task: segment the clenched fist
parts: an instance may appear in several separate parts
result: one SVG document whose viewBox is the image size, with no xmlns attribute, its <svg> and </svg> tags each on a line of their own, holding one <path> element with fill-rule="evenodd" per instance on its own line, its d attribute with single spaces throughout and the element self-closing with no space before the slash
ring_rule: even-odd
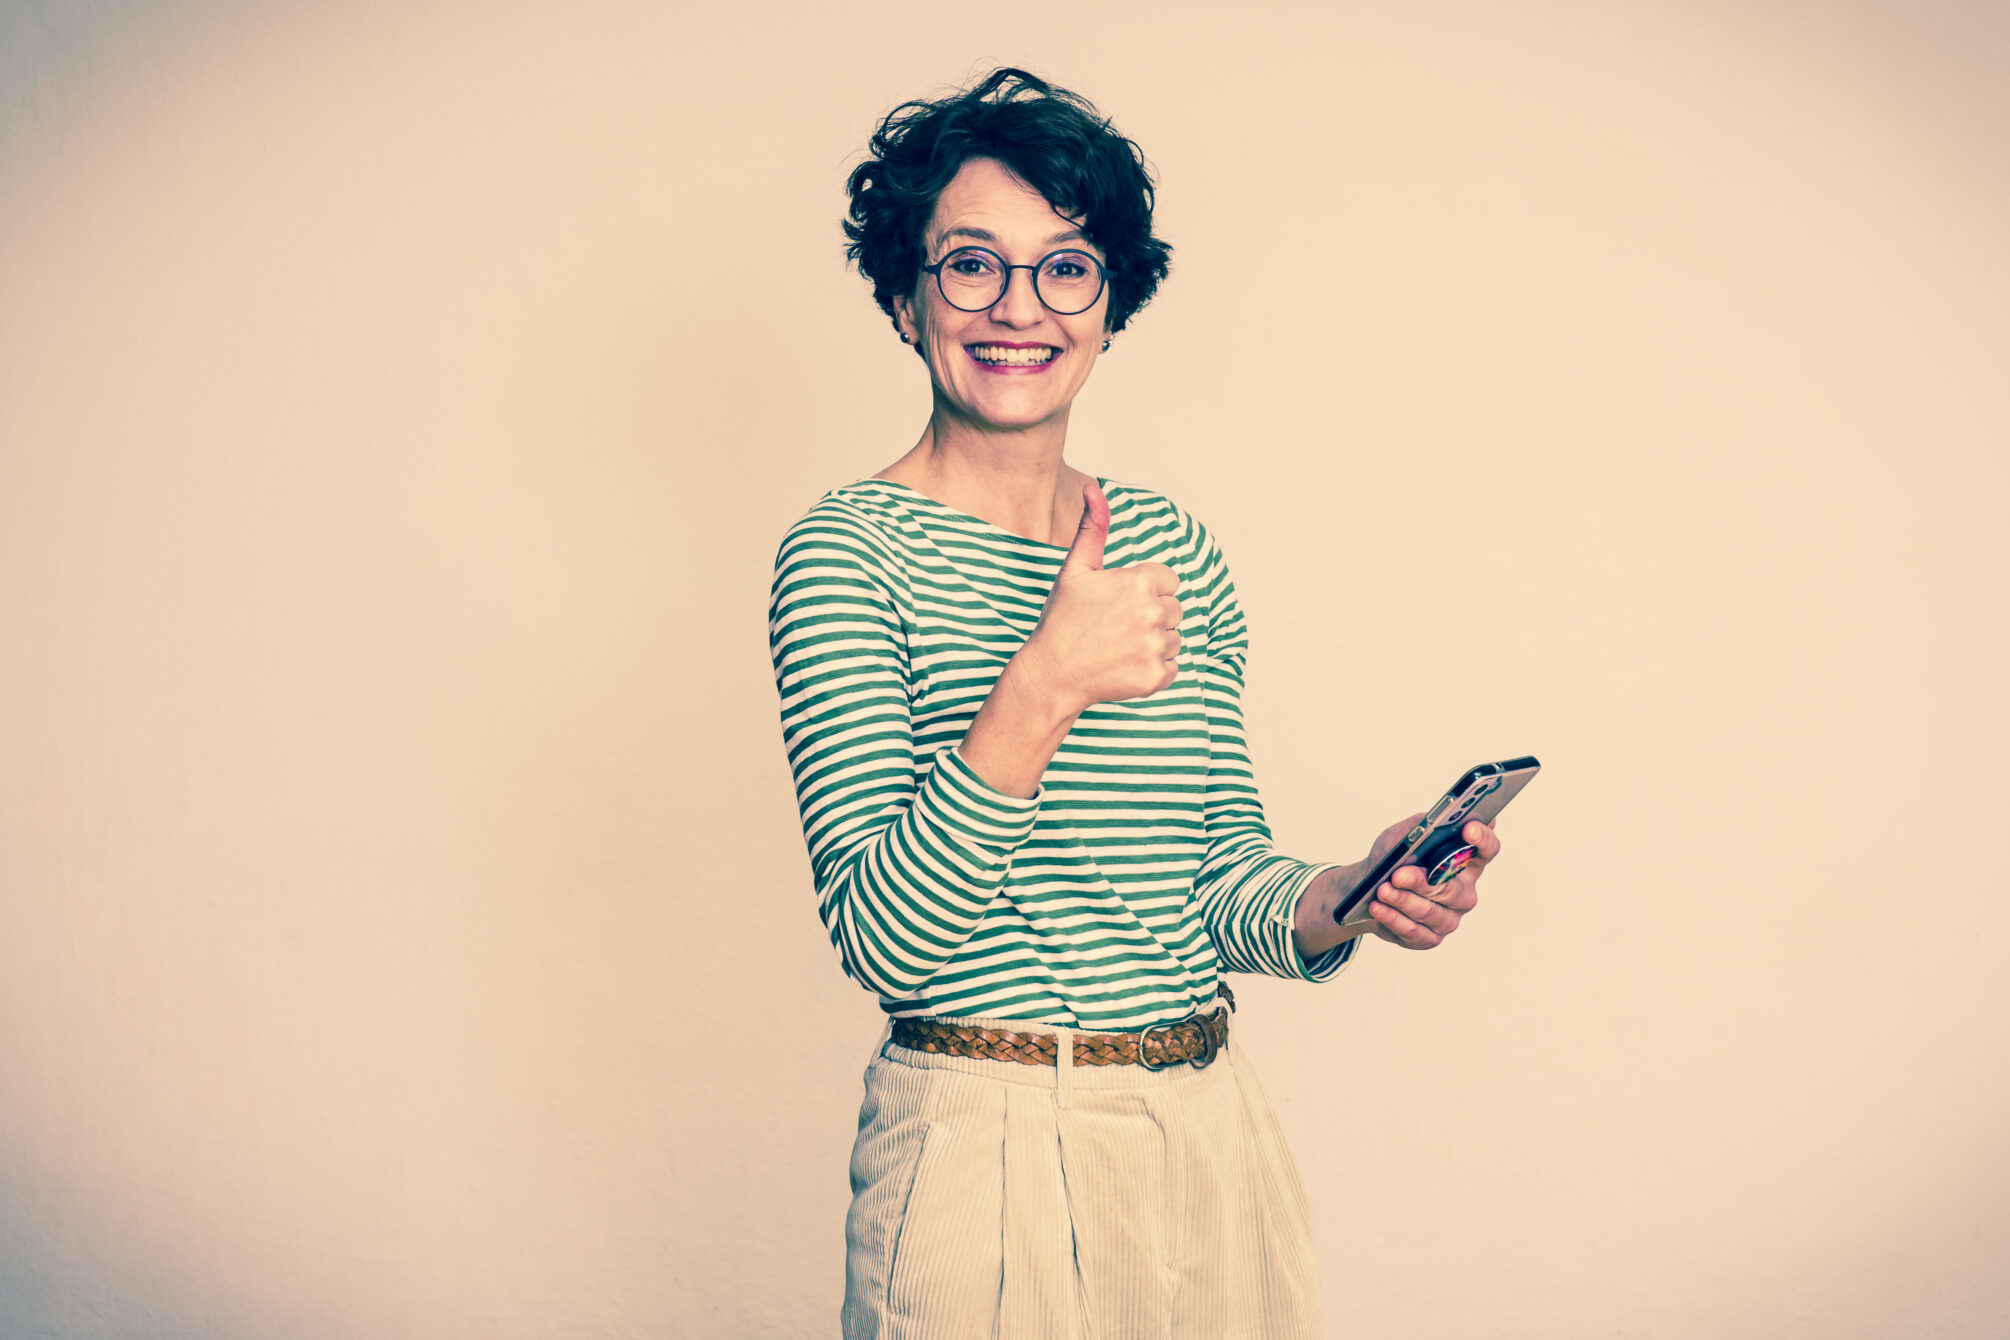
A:
<svg viewBox="0 0 2010 1340">
<path fill-rule="evenodd" d="M 1035 630 L 1015 659 L 1050 700 L 1075 713 L 1093 704 L 1146 697 L 1170 686 L 1177 676 L 1181 606 L 1175 597 L 1179 580 L 1168 566 L 1154 562 L 1105 569 L 1104 554 L 1110 523 L 1109 502 L 1093 480 L 1084 487 L 1085 511 Z"/>
</svg>

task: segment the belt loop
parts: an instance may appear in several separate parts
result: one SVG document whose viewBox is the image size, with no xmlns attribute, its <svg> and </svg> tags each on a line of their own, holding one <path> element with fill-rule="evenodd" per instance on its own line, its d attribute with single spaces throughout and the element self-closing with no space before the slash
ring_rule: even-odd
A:
<svg viewBox="0 0 2010 1340">
<path fill-rule="evenodd" d="M 1057 1075 L 1056 1088 L 1056 1108 L 1068 1108 L 1074 1070 L 1073 1057 L 1074 1030 L 1065 1028 L 1056 1028 L 1056 1051 L 1055 1055 Z"/>
</svg>

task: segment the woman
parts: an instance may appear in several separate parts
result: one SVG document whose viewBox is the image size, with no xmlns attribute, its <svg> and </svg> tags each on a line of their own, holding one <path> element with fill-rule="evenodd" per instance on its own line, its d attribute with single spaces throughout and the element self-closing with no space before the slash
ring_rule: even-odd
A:
<svg viewBox="0 0 2010 1340">
<path fill-rule="evenodd" d="M 874 477 L 831 491 L 786 535 L 777 560 L 770 628 L 785 730 L 823 919 L 847 973 L 878 994 L 894 1025 L 869 1070 L 852 1174 L 844 1332 L 846 1336 L 1317 1335 L 1317 1284 L 1299 1179 L 1254 1075 L 1229 1041 L 1225 970 L 1326 980 L 1348 960 L 1362 926 L 1336 927 L 1330 912 L 1356 866 L 1302 862 L 1274 851 L 1250 770 L 1239 705 L 1246 630 L 1223 556 L 1202 525 L 1158 493 L 1089 476 L 1064 460 L 1069 410 L 1092 368 L 1166 274 L 1169 248 L 1151 234 L 1153 188 L 1137 149 L 1076 95 L 1009 68 L 956 97 L 904 105 L 883 121 L 850 184 L 849 249 L 899 333 L 927 365 L 934 405 L 917 445 Z M 1408 948 L 1430 948 L 1456 929 L 1497 839 L 1471 824 L 1479 859 L 1436 890 L 1411 866 L 1377 891 L 1373 933 Z M 1377 859 L 1420 815 L 1385 829 L 1367 859 Z"/>
</svg>

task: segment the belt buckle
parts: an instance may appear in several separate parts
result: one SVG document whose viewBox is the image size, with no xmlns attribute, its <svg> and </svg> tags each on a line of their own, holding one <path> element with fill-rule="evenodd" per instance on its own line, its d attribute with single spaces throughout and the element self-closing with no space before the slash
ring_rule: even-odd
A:
<svg viewBox="0 0 2010 1340">
<path fill-rule="evenodd" d="M 1216 1059 L 1223 1046 L 1215 1026 L 1219 1022 L 1225 1035 L 1226 1020 L 1219 1009 L 1215 1014 L 1204 1017 L 1196 1015 L 1195 1019 L 1201 1031 L 1203 1042 L 1202 1054 L 1189 1060 L 1188 1064 L 1197 1070 L 1204 1069 Z"/>
<path fill-rule="evenodd" d="M 1137 1045 L 1137 1065 L 1149 1071 L 1158 1072 L 1179 1064 L 1187 1064 L 1198 1070 L 1206 1068 L 1219 1055 L 1220 1043 L 1208 1017 L 1204 1018 L 1197 1010 L 1179 1020 L 1167 1024 L 1148 1027 L 1139 1033 Z M 1199 1055 L 1188 1058 L 1183 1062 L 1167 1061 L 1154 1064 L 1147 1059 L 1146 1040 L 1152 1032 L 1169 1032 L 1191 1022 L 1199 1028 L 1202 1040 L 1202 1050 Z"/>
</svg>

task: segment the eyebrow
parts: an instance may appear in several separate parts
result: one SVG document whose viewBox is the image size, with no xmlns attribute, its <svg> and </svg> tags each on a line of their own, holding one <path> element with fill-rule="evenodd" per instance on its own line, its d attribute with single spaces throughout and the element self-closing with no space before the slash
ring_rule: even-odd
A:
<svg viewBox="0 0 2010 1340">
<path fill-rule="evenodd" d="M 952 236 L 964 236 L 981 242 L 1000 243 L 997 235 L 986 229 L 972 227 L 958 226 L 944 230 L 936 239 L 938 246 Z M 1050 236 L 1041 244 L 1049 246 L 1071 241 L 1088 242 L 1086 235 L 1079 229 L 1068 229 Z"/>
</svg>

